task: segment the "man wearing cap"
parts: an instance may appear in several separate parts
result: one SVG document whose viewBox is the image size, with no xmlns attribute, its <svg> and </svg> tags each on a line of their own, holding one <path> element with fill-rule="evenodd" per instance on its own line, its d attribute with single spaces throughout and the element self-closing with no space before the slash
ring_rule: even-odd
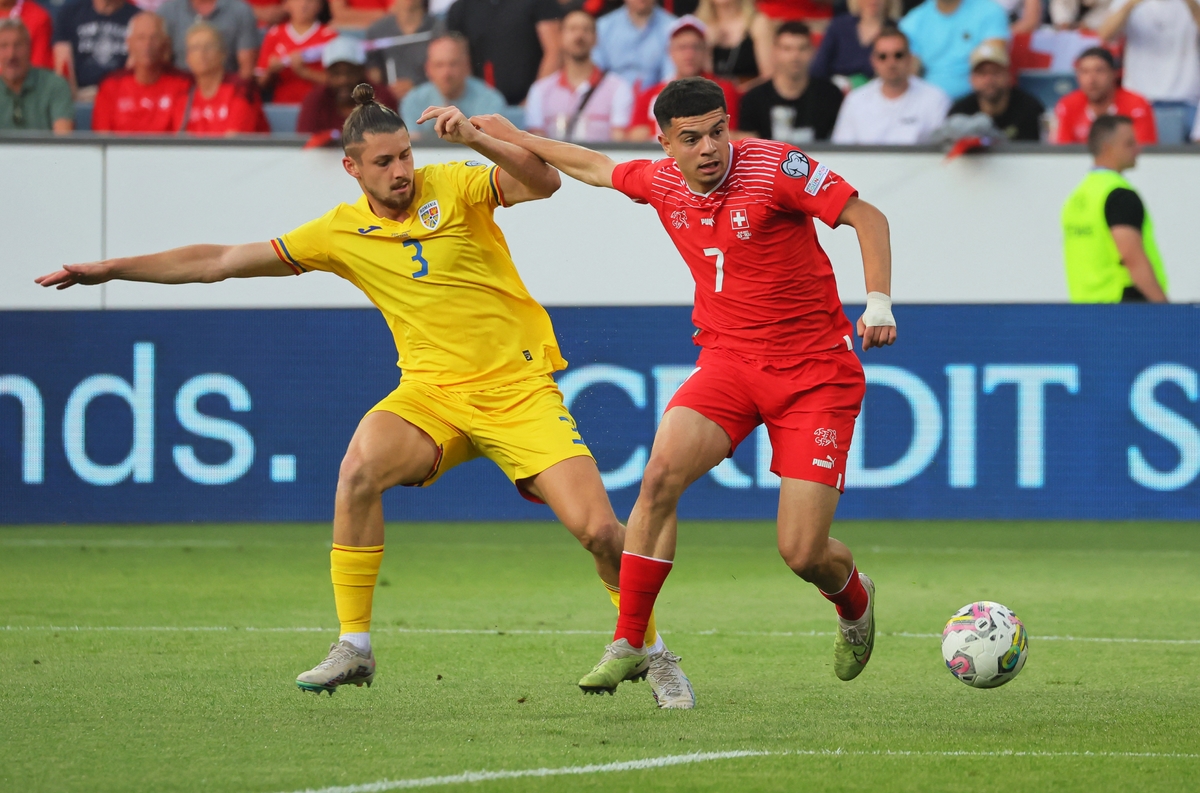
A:
<svg viewBox="0 0 1200 793">
<path fill-rule="evenodd" d="M 314 87 L 302 102 L 297 124 L 297 132 L 309 134 L 328 133 L 339 135 L 345 120 L 356 105 L 352 95 L 355 85 L 366 81 L 366 57 L 361 40 L 342 36 L 333 40 L 326 45 L 322 54 L 322 61 L 327 77 L 326 84 Z M 372 84 L 377 102 L 389 107 L 396 107 L 397 103 L 387 86 Z"/>
<path fill-rule="evenodd" d="M 422 124 L 416 123 L 428 107 L 457 107 L 466 117 L 504 112 L 507 106 L 504 95 L 481 80 L 471 75 L 471 63 L 467 40 L 460 33 L 450 32 L 431 41 L 427 50 L 425 70 L 428 81 L 410 90 L 401 103 L 400 115 L 407 125 L 413 140 L 432 135 L 433 119 Z"/>
<path fill-rule="evenodd" d="M 1064 204 L 1061 218 L 1064 240 L 1064 258 L 1070 300 L 1075 303 L 1166 302 L 1167 279 L 1149 214 L 1138 194 L 1122 174 L 1135 166 L 1139 145 L 1135 137 L 1133 120 L 1126 116 L 1102 115 L 1090 126 L 1087 145 L 1094 158 L 1093 168 Z"/>
<path fill-rule="evenodd" d="M 1133 92 L 1117 86 L 1117 74 L 1115 60 L 1111 52 L 1101 47 L 1094 47 L 1086 50 L 1076 59 L 1075 68 L 1079 89 L 1065 95 L 1058 103 L 1055 109 L 1057 127 L 1054 139 L 1055 143 L 1087 143 L 1091 124 L 1101 115 L 1122 115 L 1131 118 L 1137 142 L 1144 145 L 1156 144 L 1158 140 L 1153 110 L 1145 98 Z"/>
<path fill-rule="evenodd" d="M 1045 108 L 1038 99 L 1013 85 L 1007 48 L 998 42 L 988 41 L 976 48 L 970 59 L 972 93 L 957 100 L 950 108 L 949 115 L 961 115 L 972 116 L 982 112 L 988 115 L 997 129 L 1004 133 L 1009 140 L 1038 142 L 1041 138 L 1042 118 Z"/>
<path fill-rule="evenodd" d="M 675 71 L 674 79 L 701 76 L 713 81 L 720 87 L 725 95 L 727 111 L 730 117 L 729 129 L 738 130 L 740 95 L 733 83 L 717 77 L 706 70 L 711 60 L 711 51 L 707 36 L 707 28 L 701 20 L 690 14 L 677 19 L 669 28 L 667 52 Z M 627 139 L 634 141 L 648 140 L 662 134 L 653 112 L 656 99 L 670 80 L 664 80 L 641 91 L 635 98 Z"/>
</svg>

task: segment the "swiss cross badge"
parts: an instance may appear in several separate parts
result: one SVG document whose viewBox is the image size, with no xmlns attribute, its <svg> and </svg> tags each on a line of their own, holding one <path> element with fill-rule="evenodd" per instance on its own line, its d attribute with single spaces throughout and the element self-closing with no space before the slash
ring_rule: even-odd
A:
<svg viewBox="0 0 1200 793">
<path fill-rule="evenodd" d="M 736 230 L 748 230 L 749 226 L 748 216 L 746 210 L 742 209 L 732 209 L 730 213 L 732 227 Z"/>
</svg>

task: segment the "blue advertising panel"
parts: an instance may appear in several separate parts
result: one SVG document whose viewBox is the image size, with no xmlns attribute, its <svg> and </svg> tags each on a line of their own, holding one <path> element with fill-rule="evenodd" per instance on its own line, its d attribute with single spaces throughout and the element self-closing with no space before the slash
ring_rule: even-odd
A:
<svg viewBox="0 0 1200 793">
<path fill-rule="evenodd" d="M 391 338 L 381 316 L 370 310 L 224 310 L 220 311 L 12 312 L 0 314 L 0 523 L 329 520 L 341 456 L 361 416 L 399 381 Z M 1190 306 L 1137 306 L 898 306 L 899 343 L 862 354 L 869 386 L 851 452 L 839 518 L 1200 518 L 1200 311 Z M 553 308 L 552 316 L 570 368 L 558 376 L 560 385 L 599 464 L 619 516 L 631 509 L 662 409 L 695 363 L 689 308 Z M 389 520 L 527 519 L 552 517 L 548 509 L 524 501 L 493 464 L 479 459 L 450 472 L 430 489 L 396 488 L 384 497 Z M 680 507 L 684 517 L 772 518 L 780 482 L 769 470 L 770 444 L 761 428 L 728 460 L 691 488 Z"/>
</svg>

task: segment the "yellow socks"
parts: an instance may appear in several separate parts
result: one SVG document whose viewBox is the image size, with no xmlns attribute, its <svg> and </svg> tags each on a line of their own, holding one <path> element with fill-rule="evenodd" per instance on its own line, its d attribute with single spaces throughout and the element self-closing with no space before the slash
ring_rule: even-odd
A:
<svg viewBox="0 0 1200 793">
<path fill-rule="evenodd" d="M 653 647 L 658 641 L 658 637 L 654 612 L 652 610 L 647 626 L 645 637 L 645 646 L 649 648 Z M 609 594 L 611 600 L 613 604 L 619 611 L 620 605 L 620 597 L 619 588 L 610 585 L 606 582 L 602 581 Z"/>
<path fill-rule="evenodd" d="M 331 552 L 331 572 L 336 608 L 342 633 L 367 633 L 370 629 L 373 593 L 383 556 L 383 546 L 352 547 L 335 544 Z"/>
</svg>

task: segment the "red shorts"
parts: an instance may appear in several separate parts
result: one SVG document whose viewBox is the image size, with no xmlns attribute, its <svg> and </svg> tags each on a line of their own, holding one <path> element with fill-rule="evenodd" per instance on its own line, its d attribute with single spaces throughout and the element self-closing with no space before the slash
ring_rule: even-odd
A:
<svg viewBox="0 0 1200 793">
<path fill-rule="evenodd" d="M 721 426 L 731 439 L 730 457 L 741 442 L 760 424 L 766 424 L 773 450 L 770 470 L 781 477 L 818 482 L 844 491 L 846 460 L 865 390 L 864 372 L 856 354 L 846 351 L 823 353 L 787 361 L 747 360 L 726 351 L 702 349 L 696 368 L 671 399 L 666 409 L 688 407 Z"/>
</svg>

